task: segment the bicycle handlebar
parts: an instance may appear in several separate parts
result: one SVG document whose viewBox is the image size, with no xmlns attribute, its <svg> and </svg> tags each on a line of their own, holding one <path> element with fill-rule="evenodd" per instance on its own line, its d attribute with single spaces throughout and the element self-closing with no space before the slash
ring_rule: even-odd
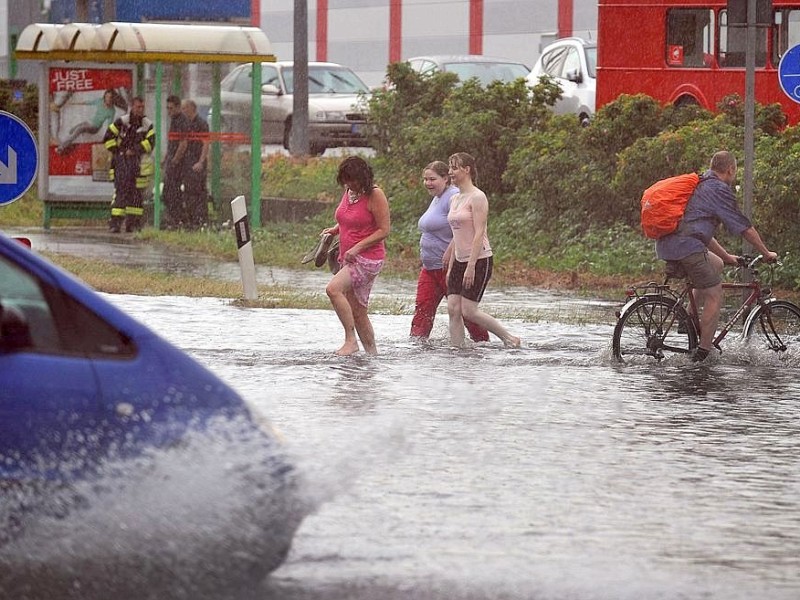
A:
<svg viewBox="0 0 800 600">
<path fill-rule="evenodd" d="M 753 269 L 756 266 L 761 262 L 764 262 L 764 255 L 759 254 L 755 256 L 747 255 L 742 255 L 737 257 L 737 265 L 740 267 L 744 267 L 749 269 Z M 781 266 L 782 262 L 778 259 L 768 264 L 777 266 Z"/>
</svg>

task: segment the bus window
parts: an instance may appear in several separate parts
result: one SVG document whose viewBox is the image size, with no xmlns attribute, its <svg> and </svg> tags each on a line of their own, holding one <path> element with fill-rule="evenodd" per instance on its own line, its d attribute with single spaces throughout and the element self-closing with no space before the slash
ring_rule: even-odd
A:
<svg viewBox="0 0 800 600">
<path fill-rule="evenodd" d="M 776 12 L 775 17 L 775 25 L 773 32 L 772 62 L 775 67 L 779 66 L 780 59 L 787 50 L 800 43 L 800 10 L 784 9 Z"/>
<path fill-rule="evenodd" d="M 706 9 L 670 9 L 667 13 L 666 50 L 666 61 L 669 66 L 676 67 L 710 67 L 713 61 L 714 50 L 713 19 L 713 11 Z"/>
<path fill-rule="evenodd" d="M 745 67 L 747 26 L 728 24 L 728 10 L 722 10 L 720 18 L 720 66 L 727 67 Z M 766 64 L 766 47 L 767 35 L 765 27 L 757 27 L 756 32 L 756 49 L 755 66 L 764 68 Z"/>
</svg>

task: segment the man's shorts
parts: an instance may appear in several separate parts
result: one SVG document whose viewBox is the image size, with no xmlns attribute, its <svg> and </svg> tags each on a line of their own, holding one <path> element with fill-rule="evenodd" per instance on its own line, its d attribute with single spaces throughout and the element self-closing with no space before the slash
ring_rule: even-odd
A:
<svg viewBox="0 0 800 600">
<path fill-rule="evenodd" d="M 682 272 L 689 280 L 696 289 L 705 289 L 713 287 L 721 283 L 721 279 L 720 275 L 708 259 L 708 250 L 701 252 L 693 253 L 682 259 L 674 261 L 667 261 L 667 274 L 672 273 L 671 277 Z"/>
<path fill-rule="evenodd" d="M 468 263 L 455 260 L 449 274 L 447 282 L 447 295 L 454 294 L 476 302 L 480 301 L 491 277 L 493 268 L 493 257 L 491 257 L 477 260 L 475 267 L 475 276 L 471 288 L 463 288 L 463 277 Z"/>
</svg>

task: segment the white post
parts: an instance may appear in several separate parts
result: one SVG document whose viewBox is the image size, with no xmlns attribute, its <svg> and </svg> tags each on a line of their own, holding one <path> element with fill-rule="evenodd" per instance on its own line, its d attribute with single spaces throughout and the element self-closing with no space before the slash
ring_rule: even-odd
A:
<svg viewBox="0 0 800 600">
<path fill-rule="evenodd" d="M 249 300 L 253 300 L 257 299 L 257 292 L 252 244 L 250 233 L 249 222 L 247 216 L 246 205 L 244 196 L 240 195 L 231 201 L 232 216 L 234 223 L 234 227 L 237 243 L 238 255 L 241 271 L 245 299 Z"/>
</svg>

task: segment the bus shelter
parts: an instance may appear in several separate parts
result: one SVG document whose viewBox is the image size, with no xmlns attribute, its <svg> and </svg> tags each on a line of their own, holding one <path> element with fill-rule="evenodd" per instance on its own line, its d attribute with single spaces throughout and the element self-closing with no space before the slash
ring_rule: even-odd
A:
<svg viewBox="0 0 800 600">
<path fill-rule="evenodd" d="M 15 52 L 17 59 L 39 61 L 42 65 L 39 86 L 39 155 L 38 192 L 45 205 L 44 227 L 49 228 L 50 217 L 98 217 L 108 214 L 114 187 L 108 176 L 109 154 L 100 142 L 108 122 L 98 126 L 99 117 L 93 117 L 107 91 L 113 91 L 117 116 L 127 112 L 125 98 L 136 94 L 145 98 L 148 114 L 154 122 L 156 141 L 154 152 L 153 221 L 156 228 L 160 227 L 163 208 L 161 200 L 162 160 L 168 128 L 164 113 L 165 96 L 180 90 L 183 65 L 199 65 L 210 70 L 210 191 L 216 206 L 220 207 L 222 174 L 229 168 L 223 168 L 222 145 L 250 145 L 249 183 L 251 226 L 261 226 L 261 75 L 260 62 L 275 62 L 270 42 L 262 30 L 255 27 L 205 25 L 109 22 L 102 24 L 30 24 L 20 35 Z M 252 63 L 252 128 L 250 136 L 240 133 L 220 133 L 221 115 L 220 86 L 222 67 L 229 63 Z M 173 92 L 165 84 L 165 69 L 171 69 Z M 241 163 L 243 156 L 235 151 L 233 161 Z"/>
</svg>

